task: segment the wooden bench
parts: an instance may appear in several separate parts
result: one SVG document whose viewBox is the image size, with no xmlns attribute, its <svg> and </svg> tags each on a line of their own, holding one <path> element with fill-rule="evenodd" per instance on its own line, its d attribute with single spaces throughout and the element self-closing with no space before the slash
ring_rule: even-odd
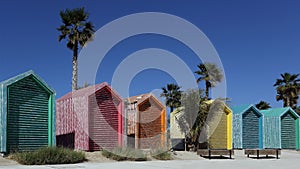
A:
<svg viewBox="0 0 300 169">
<path fill-rule="evenodd" d="M 197 151 L 197 155 L 200 155 L 202 157 L 208 157 L 210 160 L 212 156 L 219 156 L 221 157 L 225 155 L 228 155 L 230 159 L 232 159 L 232 155 L 234 155 L 234 151 L 233 150 L 221 149 L 198 149 Z"/>
<path fill-rule="evenodd" d="M 265 155 L 265 157 L 269 157 L 269 155 L 275 155 L 277 160 L 278 158 L 279 160 L 279 155 L 281 155 L 281 149 L 246 149 L 245 152 L 245 156 L 246 154 L 249 159 L 250 155 L 255 155 L 258 160 L 260 156 L 261 155 Z"/>
</svg>

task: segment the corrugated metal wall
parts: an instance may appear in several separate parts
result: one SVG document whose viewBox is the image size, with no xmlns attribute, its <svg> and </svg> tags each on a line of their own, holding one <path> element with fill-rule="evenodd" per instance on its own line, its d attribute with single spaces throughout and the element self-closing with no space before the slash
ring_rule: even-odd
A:
<svg viewBox="0 0 300 169">
<path fill-rule="evenodd" d="M 183 139 L 185 138 L 185 134 L 189 132 L 189 126 L 184 117 L 183 117 L 185 112 L 183 108 L 177 108 L 176 110 L 170 113 L 170 138 L 173 139 Z"/>
<path fill-rule="evenodd" d="M 148 99 L 142 103 L 139 106 L 138 104 L 139 116 L 138 133 L 138 137 L 137 148 L 143 149 L 156 148 L 162 147 L 163 145 L 161 138 L 162 133 L 163 134 L 161 130 L 162 130 L 162 119 L 160 119 L 164 117 L 162 113 L 162 108 L 155 103 L 152 99 Z"/>
<path fill-rule="evenodd" d="M 286 114 L 282 116 L 281 121 L 281 143 L 282 149 L 295 149 L 296 147 L 296 131 L 295 120 L 296 120 L 290 113 L 286 113 Z"/>
<path fill-rule="evenodd" d="M 34 150 L 41 147 L 48 145 L 48 102 L 50 95 L 44 90 L 40 86 L 32 77 L 28 77 L 15 83 L 9 87 L 8 98 L 7 128 L 7 144 L 8 152 L 21 151 L 27 151 Z"/>
<path fill-rule="evenodd" d="M 118 126 L 119 122 L 118 115 L 118 108 L 120 102 L 115 104 L 112 96 L 110 92 L 104 88 L 101 90 L 97 91 L 95 95 L 91 95 L 89 98 L 89 129 L 90 135 L 89 150 L 92 151 L 98 150 L 101 148 L 114 148 L 119 145 L 118 134 L 116 134 L 118 131 Z"/>
<path fill-rule="evenodd" d="M 264 122 L 264 128 L 263 126 L 264 132 L 264 148 L 281 148 L 281 145 L 280 141 L 281 139 L 281 135 L 280 118 L 276 117 L 266 117 L 265 115 Z"/>
<path fill-rule="evenodd" d="M 122 118 L 123 104 L 121 98 L 111 89 L 107 83 L 103 83 L 92 86 L 68 94 L 59 99 L 56 104 L 57 112 L 57 117 L 56 121 L 57 125 L 57 136 L 58 142 L 64 146 L 73 147 L 77 150 L 93 151 L 102 148 L 112 148 L 118 146 L 122 146 L 122 124 L 123 126 Z M 73 138 L 73 141 L 69 141 L 68 138 Z"/>
<path fill-rule="evenodd" d="M 228 137 L 227 139 L 227 129 L 228 131 L 227 124 L 227 116 L 224 112 L 218 125 L 212 135 L 210 136 L 209 141 L 209 145 L 211 149 L 227 149 L 228 145 L 227 144 Z"/>
<path fill-rule="evenodd" d="M 57 118 L 56 119 L 56 130 L 57 142 L 61 144 L 60 146 L 73 147 L 78 150 L 89 150 L 88 122 L 88 98 L 84 96 L 79 96 L 72 98 L 72 96 L 63 100 L 59 99 L 56 103 Z M 69 137 L 69 135 L 74 135 L 74 137 Z M 69 140 L 70 138 L 74 138 L 74 140 Z"/>
<path fill-rule="evenodd" d="M 243 148 L 250 149 L 258 148 L 260 147 L 259 142 L 260 138 L 259 137 L 259 128 L 260 130 L 259 123 L 259 116 L 251 109 L 248 110 L 248 111 L 243 114 L 242 120 L 243 120 L 242 124 L 243 138 L 242 136 L 243 142 Z"/>
</svg>

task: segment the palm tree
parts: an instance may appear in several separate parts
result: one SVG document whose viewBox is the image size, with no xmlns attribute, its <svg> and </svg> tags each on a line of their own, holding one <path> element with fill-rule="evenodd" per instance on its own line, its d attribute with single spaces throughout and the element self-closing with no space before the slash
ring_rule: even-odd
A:
<svg viewBox="0 0 300 169">
<path fill-rule="evenodd" d="M 200 83 L 201 81 L 205 81 L 205 100 L 208 100 L 209 98 L 209 92 L 210 88 L 215 87 L 217 84 L 218 83 L 222 81 L 223 77 L 222 69 L 221 71 L 215 64 L 211 63 L 203 63 L 205 64 L 201 64 L 197 65 L 198 69 L 200 69 L 194 72 L 195 73 L 200 76 L 197 80 L 197 83 Z"/>
<path fill-rule="evenodd" d="M 263 101 L 261 101 L 254 106 L 260 110 L 265 110 L 271 108 L 270 103 Z"/>
<path fill-rule="evenodd" d="M 181 106 L 181 97 L 182 91 L 180 89 L 182 88 L 175 84 L 167 84 L 167 86 L 166 87 L 162 87 L 162 90 L 161 97 L 165 97 L 166 106 L 170 107 L 170 111 L 173 112 L 174 108 L 177 108 Z"/>
<path fill-rule="evenodd" d="M 275 84 L 272 86 L 276 87 L 277 94 L 276 97 L 276 101 L 283 100 L 283 106 L 286 107 L 291 107 L 294 109 L 298 108 L 297 107 L 300 91 L 300 83 L 299 85 L 300 79 L 298 78 L 299 74 L 295 74 L 286 73 L 282 74 L 281 75 L 281 79 L 277 79 Z"/>
<path fill-rule="evenodd" d="M 79 45 L 82 49 L 87 42 L 91 40 L 94 34 L 94 27 L 92 23 L 88 21 L 89 13 L 85 12 L 84 8 L 77 8 L 72 10 L 68 9 L 64 10 L 65 11 L 60 11 L 60 16 L 63 24 L 58 28 L 57 29 L 61 33 L 58 38 L 59 42 L 60 41 L 64 39 L 67 39 L 67 47 L 73 51 L 72 64 L 73 64 L 72 79 L 72 90 L 77 90 L 78 68 L 78 53 Z"/>
</svg>

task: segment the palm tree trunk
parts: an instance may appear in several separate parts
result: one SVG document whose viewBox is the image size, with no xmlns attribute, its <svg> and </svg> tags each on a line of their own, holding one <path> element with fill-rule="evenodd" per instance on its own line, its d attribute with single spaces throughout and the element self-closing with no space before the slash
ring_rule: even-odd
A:
<svg viewBox="0 0 300 169">
<path fill-rule="evenodd" d="M 290 103 L 290 99 L 291 98 L 287 97 L 286 102 L 286 107 L 291 107 Z"/>
<path fill-rule="evenodd" d="M 205 94 L 205 100 L 208 100 L 209 96 L 209 85 L 207 80 L 205 86 L 206 87 Z"/>
<path fill-rule="evenodd" d="M 77 87 L 78 75 L 78 59 L 77 61 L 78 57 L 78 41 L 76 41 L 73 49 L 73 54 L 72 63 L 73 67 L 72 74 L 72 91 L 73 91 L 77 90 L 78 86 Z"/>
</svg>

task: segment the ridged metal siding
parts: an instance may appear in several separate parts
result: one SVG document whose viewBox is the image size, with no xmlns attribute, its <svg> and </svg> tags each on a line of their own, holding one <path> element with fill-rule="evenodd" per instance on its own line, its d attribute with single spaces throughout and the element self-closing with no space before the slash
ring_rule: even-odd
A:
<svg viewBox="0 0 300 169">
<path fill-rule="evenodd" d="M 164 142 L 161 137 L 163 134 L 162 130 L 164 123 L 162 123 L 162 118 L 164 117 L 163 108 L 150 99 L 149 99 L 138 105 L 139 115 L 138 132 L 137 148 L 144 149 L 155 149 L 159 148 L 164 147 Z"/>
<path fill-rule="evenodd" d="M 116 134 L 118 131 L 118 126 L 119 122 L 118 115 L 118 110 L 117 108 L 120 102 L 115 103 L 111 93 L 104 88 L 96 93 L 95 95 L 91 95 L 89 101 L 89 110 L 90 114 L 89 119 L 90 123 L 89 124 L 90 139 L 89 144 L 89 150 L 92 151 L 100 150 L 100 148 L 114 148 L 118 146 L 118 134 Z"/>
<path fill-rule="evenodd" d="M 211 149 L 227 149 L 228 145 L 227 144 L 227 116 L 224 112 L 218 125 L 213 133 L 209 139 L 209 145 Z"/>
<path fill-rule="evenodd" d="M 49 94 L 30 76 L 19 81 L 8 87 L 8 102 L 7 125 L 7 146 L 8 152 L 21 151 L 27 151 L 34 150 L 41 147 L 48 145 L 48 108 Z"/>
<path fill-rule="evenodd" d="M 280 118 L 276 117 L 269 117 L 265 116 L 264 119 L 264 128 L 263 126 L 264 132 L 264 148 L 281 148 L 281 144 L 280 139 L 281 141 L 281 135 Z"/>
<path fill-rule="evenodd" d="M 281 121 L 281 143 L 282 149 L 295 149 L 296 145 L 296 133 L 295 120 L 293 116 L 289 113 L 288 113 L 284 115 L 283 114 Z"/>
<path fill-rule="evenodd" d="M 57 110 L 56 129 L 56 133 L 58 142 L 67 147 L 74 147 L 74 149 L 79 150 L 92 151 L 100 149 L 103 145 L 108 147 L 115 144 L 116 137 L 118 141 L 118 146 L 122 146 L 123 122 L 122 113 L 123 115 L 123 105 L 121 97 L 116 92 L 112 90 L 106 82 L 85 88 L 69 93 L 57 100 L 56 105 Z M 75 134 L 71 143 L 68 139 L 71 137 L 63 137 Z M 104 100 L 103 97 L 107 97 Z M 109 142 L 109 145 L 105 144 Z"/>
<path fill-rule="evenodd" d="M 259 145 L 259 116 L 251 109 L 248 110 L 248 111 L 243 114 L 242 121 L 242 130 L 243 148 L 247 148 L 249 149 L 253 148 L 257 148 L 261 147 Z"/>
<path fill-rule="evenodd" d="M 265 110 L 261 111 L 264 115 L 264 148 L 284 148 L 289 147 L 289 149 L 300 149 L 299 141 L 299 117 L 295 111 L 289 107 L 284 107 L 286 108 L 278 108 Z M 292 126 L 287 123 L 291 123 L 291 118 L 284 119 L 286 118 L 284 117 L 290 117 L 294 118 L 294 127 L 292 130 Z M 287 139 L 288 136 L 290 140 L 295 140 L 295 143 L 289 143 L 281 139 L 283 138 Z"/>
</svg>

